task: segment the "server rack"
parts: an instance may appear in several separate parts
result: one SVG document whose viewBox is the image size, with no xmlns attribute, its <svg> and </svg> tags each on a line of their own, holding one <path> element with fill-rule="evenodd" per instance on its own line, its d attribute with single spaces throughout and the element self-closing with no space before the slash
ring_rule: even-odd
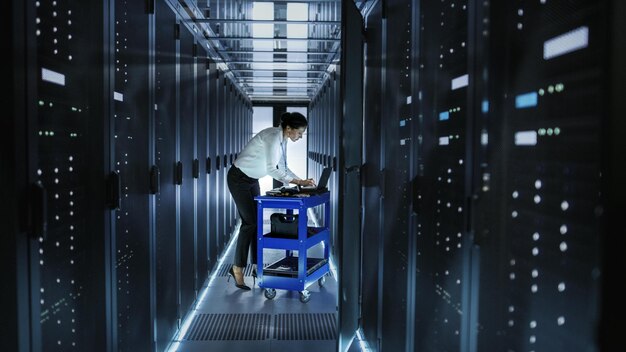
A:
<svg viewBox="0 0 626 352">
<path fill-rule="evenodd" d="M 14 57 L 22 57 L 23 71 L 15 70 L 13 113 L 6 126 L 13 136 L 23 136 L 22 142 L 11 138 L 11 148 L 2 155 L 3 173 L 19 193 L 7 196 L 16 212 L 13 222 L 6 221 L 12 229 L 9 250 L 19 256 L 6 268 L 17 268 L 10 286 L 23 297 L 14 302 L 12 338 L 2 339 L 8 350 L 85 349 L 100 351 L 125 350 L 165 350 L 208 273 L 210 260 L 216 265 L 218 233 L 214 215 L 207 219 L 208 199 L 205 185 L 219 187 L 207 177 L 209 156 L 216 151 L 215 140 L 209 136 L 209 118 L 218 119 L 207 104 L 212 96 L 210 89 L 218 79 L 210 66 L 205 70 L 206 43 L 189 21 L 185 10 L 179 3 L 167 1 L 141 3 L 112 1 L 94 7 L 77 2 L 29 2 L 10 5 L 16 18 L 27 20 L 20 26 L 10 20 Z M 250 103 L 240 95 L 233 99 L 232 120 L 249 119 L 241 107 Z M 227 130 L 232 141 L 250 132 Z M 226 226 L 219 231 L 220 236 L 231 229 Z M 227 152 L 236 155 L 234 143 Z"/>
<path fill-rule="evenodd" d="M 407 12 L 412 12 L 410 49 L 413 54 L 410 70 L 414 90 L 399 95 L 412 97 L 411 117 L 420 122 L 393 128 L 384 138 L 389 147 L 411 131 L 414 135 L 411 160 L 420 167 L 411 196 L 421 222 L 401 225 L 410 238 L 381 236 L 380 241 L 397 241 L 386 246 L 387 253 L 418 256 L 414 267 L 407 255 L 406 311 L 383 309 L 382 295 L 363 299 L 377 303 L 378 317 L 363 309 L 363 325 L 375 342 L 385 316 L 406 317 L 407 326 L 382 334 L 385 346 L 473 349 L 493 342 L 504 348 L 563 348 L 574 345 L 597 346 L 593 320 L 612 313 L 611 303 L 585 298 L 594 293 L 607 299 L 615 289 L 605 277 L 619 267 L 619 240 L 606 237 L 605 223 L 617 223 L 615 190 L 619 190 L 619 151 L 618 120 L 622 47 L 617 35 L 623 7 L 618 1 L 581 1 L 567 3 L 523 1 L 513 4 L 443 1 L 439 13 L 415 0 L 404 14 L 398 1 L 384 2 L 385 21 L 394 22 L 382 36 L 382 43 L 406 29 Z M 7 197 L 17 209 L 2 219 L 13 228 L 11 239 L 23 255 L 9 281 L 33 301 L 18 300 L 9 317 L 19 320 L 26 312 L 32 327 L 20 322 L 14 343 L 40 350 L 42 342 L 79 348 L 132 349 L 144 344 L 132 336 L 144 320 L 157 321 L 157 330 L 148 332 L 161 348 L 168 337 L 162 332 L 176 330 L 182 309 L 171 315 L 155 304 L 182 293 L 163 271 L 173 259 L 178 261 L 185 241 L 166 249 L 169 234 L 179 241 L 190 219 L 176 215 L 184 204 L 171 206 L 172 190 L 188 191 L 187 184 L 173 186 L 179 160 L 183 168 L 183 182 L 191 179 L 194 158 L 165 155 L 164 144 L 188 135 L 182 114 L 186 93 L 172 83 L 172 76 L 186 68 L 163 67 L 164 61 L 183 60 L 175 43 L 171 24 L 181 21 L 184 11 L 174 2 L 148 2 L 147 6 L 111 1 L 96 9 L 76 2 L 63 3 L 54 10 L 51 3 L 11 4 L 12 15 L 6 22 L 26 33 L 27 49 L 17 54 L 36 75 L 14 85 L 27 96 L 12 92 L 15 113 L 7 128 L 12 156 L 15 171 L 1 170 L 18 189 Z M 453 258 L 467 264 L 461 274 L 448 254 L 427 254 L 440 251 L 430 218 L 445 217 L 427 210 L 438 200 L 459 200 L 430 190 L 443 188 L 433 178 L 455 153 L 441 151 L 438 131 L 462 130 L 454 115 L 465 117 L 464 151 L 453 151 L 467 156 L 462 176 L 450 180 L 464 183 L 463 192 L 463 217 L 444 214 L 455 226 L 464 228 L 461 254 Z M 338 146 L 326 147 L 338 138 L 323 139 L 339 130 L 337 115 L 338 80 L 331 79 L 310 108 L 323 122 L 318 154 L 311 155 L 317 165 L 326 165 L 334 160 Z M 469 76 L 466 105 L 442 118 L 442 107 L 464 99 L 432 86 L 444 85 L 451 63 L 466 68 Z M 539 59 L 537 43 L 558 43 L 559 35 L 582 35 L 586 46 L 570 53 Z M 48 202 L 48 238 L 43 236 L 23 219 L 39 214 L 40 205 L 27 189 L 29 185 Z M 125 66 L 125 61 L 146 46 L 156 54 L 147 73 L 141 68 Z M 71 196 L 55 190 L 88 189 L 90 193 L 71 193 L 75 215 L 86 214 L 86 220 L 74 224 L 60 204 Z M 214 259 L 224 243 L 229 220 L 223 225 L 209 224 Z M 447 280 L 437 277 L 450 267 L 463 286 L 450 292 L 430 288 Z M 467 47 L 441 59 L 427 56 L 458 43 L 458 35 L 467 36 Z M 382 264 L 392 268 L 397 262 L 382 262 L 380 267 L 363 267 L 364 278 L 373 272 L 388 288 L 390 272 L 381 273 Z M 76 315 L 76 322 L 98 321 L 97 328 L 75 336 L 68 323 Z M 153 197 L 140 192 L 154 163 L 153 180 L 161 177 Z M 393 222 L 395 214 L 381 214 L 374 203 L 365 203 L 364 212 L 378 214 L 380 222 Z M 568 239 L 557 243 L 550 226 L 563 221 Z M 365 184 L 387 184 L 391 178 L 374 174 Z M 398 104 L 391 120 L 403 121 L 407 107 Z M 150 304 L 128 307 L 127 302 L 149 296 Z M 71 143 L 56 128 L 65 126 L 74 130 Z M 543 213 L 560 196 L 562 211 Z M 403 209 L 408 200 L 388 200 L 386 205 Z M 592 313 L 560 314 L 583 305 Z M 427 331 L 447 338 L 426 343 Z M 525 145 L 531 135 L 536 126 L 537 147 Z M 545 311 L 536 309 L 557 298 L 565 298 Z M 80 234 L 71 250 L 70 225 Z M 68 36 L 50 41 L 53 28 Z M 543 124 L 562 119 L 566 124 L 543 128 Z M 129 221 L 131 216 L 148 225 L 148 230 Z M 216 158 L 235 153 L 231 148 L 214 154 Z M 562 172 L 567 177 L 560 188 L 554 184 Z M 537 212 L 543 214 L 530 222 L 518 222 Z M 546 252 L 562 260 L 558 263 L 543 258 Z M 419 319 L 432 309 L 436 320 Z M 77 70 L 90 60 L 87 76 Z M 12 22 L 12 18 L 29 18 L 22 26 Z M 63 157 L 79 153 L 71 166 Z M 20 75 L 20 60 L 14 60 L 14 74 Z M 124 16 L 138 16 L 131 28 Z M 76 111 L 62 112 L 68 100 Z M 173 148 L 184 155 L 182 139 Z M 208 183 L 223 190 L 222 197 L 229 196 L 222 184 Z M 58 165 L 59 183 L 55 181 L 53 165 Z M 403 166 L 391 171 L 395 176 L 407 169 Z M 65 294 L 77 299 L 68 302 L 59 299 Z M 147 84 L 148 98 L 137 87 Z M 579 141 L 593 148 L 579 151 Z M 113 142 L 115 135 L 134 138 Z M 540 198 L 523 198 L 532 190 Z M 77 292 L 67 283 L 73 280 L 80 288 Z M 539 229 L 525 238 L 521 231 Z M 418 302 L 414 311 L 408 303 L 412 298 Z M 585 273 L 569 277 L 569 269 Z M 73 51 L 72 64 L 63 63 Z M 405 50 L 404 40 L 394 45 Z M 62 258 L 75 261 L 68 267 Z M 57 274 L 60 282 L 47 280 Z M 14 137 L 28 135 L 26 142 Z M 152 250 L 142 252 L 145 242 Z M 607 150 L 610 157 L 597 156 Z"/>
<path fill-rule="evenodd" d="M 152 273 L 154 269 L 153 244 L 150 210 L 152 206 L 148 173 L 153 164 L 151 160 L 151 125 L 154 117 L 150 84 L 151 74 L 149 25 L 150 17 L 142 3 L 116 3 L 114 11 L 115 24 L 114 59 L 113 116 L 112 127 L 114 135 L 111 144 L 113 169 L 119 174 L 121 194 L 119 208 L 115 211 L 111 246 L 115 248 L 112 275 L 113 288 L 111 325 L 119 328 L 113 330 L 112 349 L 121 351 L 148 350 L 152 348 L 154 336 L 152 331 L 146 328 L 155 318 L 152 294 L 154 289 Z"/>
<path fill-rule="evenodd" d="M 200 52 L 197 58 L 197 72 L 198 82 L 196 98 L 197 104 L 198 117 L 196 126 L 197 136 L 197 142 L 196 144 L 197 152 L 192 169 L 194 176 L 197 180 L 196 206 L 197 216 L 197 231 L 196 262 L 197 274 L 195 278 L 195 291 L 199 291 L 208 275 L 211 266 L 210 245 L 210 233 L 209 189 L 210 183 L 209 178 L 207 161 L 209 153 L 209 93 L 210 83 L 209 66 L 208 54 L 203 48 L 202 44 L 196 43 L 197 47 Z"/>
<path fill-rule="evenodd" d="M 600 302 L 598 295 L 601 285 L 602 245 L 609 234 L 604 227 L 604 209 L 607 205 L 602 195 L 605 167 L 603 130 L 608 127 L 608 92 L 610 72 L 604 57 L 611 51 L 609 41 L 610 1 L 581 1 L 572 4 L 523 2 L 515 6 L 494 6 L 491 10 L 483 9 L 477 14 L 494 21 L 490 30 L 494 37 L 484 37 L 490 49 L 485 58 L 492 69 L 491 79 L 484 85 L 490 105 L 486 112 L 475 116 L 491 138 L 483 153 L 487 166 L 478 175 L 495 175 L 489 182 L 480 176 L 476 232 L 485 265 L 481 265 L 480 310 L 479 322 L 486 327 L 478 335 L 477 348 L 497 343 L 500 348 L 562 350 L 578 349 L 599 350 L 597 334 Z M 504 58 L 497 47 L 507 42 Z M 495 298 L 492 289 L 504 293 Z"/>
<path fill-rule="evenodd" d="M 178 90 L 176 85 L 178 76 L 177 53 L 177 34 L 180 28 L 175 14 L 166 2 L 156 2 L 155 11 L 155 147 L 156 165 L 160 171 L 160 180 L 159 191 L 156 196 L 155 211 L 156 301 L 156 349 L 161 350 L 166 348 L 178 325 L 178 284 L 179 280 L 178 255 L 179 242 L 177 172 L 179 166 L 178 162 Z"/>
<path fill-rule="evenodd" d="M 361 256 L 368 259 L 361 262 L 362 289 L 361 320 L 360 325 L 364 336 L 371 345 L 377 347 L 381 337 L 382 321 L 383 267 L 384 253 L 380 253 L 380 248 L 384 248 L 383 212 L 383 169 L 384 157 L 381 152 L 384 139 L 380 132 L 387 123 L 386 118 L 383 114 L 383 107 L 385 99 L 379 92 L 383 91 L 385 62 L 383 53 L 386 45 L 384 35 L 383 5 L 379 1 L 364 17 L 366 32 L 364 50 L 365 54 L 364 70 L 365 74 L 364 111 L 364 121 L 363 138 L 365 142 L 363 148 L 363 206 L 368 215 L 363 217 L 362 246 Z"/>
</svg>

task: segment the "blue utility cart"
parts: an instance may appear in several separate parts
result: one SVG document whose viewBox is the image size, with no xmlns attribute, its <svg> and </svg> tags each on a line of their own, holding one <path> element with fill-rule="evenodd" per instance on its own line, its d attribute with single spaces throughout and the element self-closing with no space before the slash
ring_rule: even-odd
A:
<svg viewBox="0 0 626 352">
<path fill-rule="evenodd" d="M 306 304 L 310 299 L 310 294 L 307 288 L 317 281 L 320 286 L 324 285 L 326 275 L 329 271 L 329 259 L 330 237 L 328 222 L 330 218 L 330 201 L 329 191 L 318 195 L 298 196 L 256 196 L 258 216 L 257 237 L 258 244 L 257 273 L 259 280 L 259 287 L 263 288 L 266 299 L 274 299 L 277 289 L 300 291 L 300 301 Z M 296 209 L 298 214 L 297 235 L 290 238 L 283 235 L 265 231 L 263 227 L 264 221 L 264 209 L 274 209 L 278 211 L 283 211 L 288 215 L 293 215 Z M 307 210 L 324 204 L 324 226 L 316 227 L 307 226 L 308 222 Z M 285 249 L 284 257 L 264 267 L 263 249 Z M 323 258 L 307 258 L 307 250 L 319 243 L 323 241 Z M 293 251 L 298 251 L 298 256 L 293 256 Z"/>
</svg>

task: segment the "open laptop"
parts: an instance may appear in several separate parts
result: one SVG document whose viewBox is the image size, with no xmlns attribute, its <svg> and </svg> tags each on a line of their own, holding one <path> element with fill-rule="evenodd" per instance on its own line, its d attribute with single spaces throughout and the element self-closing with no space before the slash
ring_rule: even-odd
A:
<svg viewBox="0 0 626 352">
<path fill-rule="evenodd" d="M 332 171 L 332 167 L 327 167 L 323 169 L 323 170 L 319 180 L 316 186 L 298 186 L 299 193 L 310 194 L 320 194 L 328 191 L 327 185 L 330 175 Z"/>
</svg>

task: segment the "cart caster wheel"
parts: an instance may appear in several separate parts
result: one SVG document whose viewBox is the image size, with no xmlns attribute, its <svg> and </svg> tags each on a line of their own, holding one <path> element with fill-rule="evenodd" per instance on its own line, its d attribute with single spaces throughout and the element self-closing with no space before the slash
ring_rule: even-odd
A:
<svg viewBox="0 0 626 352">
<path fill-rule="evenodd" d="M 326 278 L 327 277 L 323 276 L 319 278 L 318 281 L 319 286 L 322 287 L 324 286 L 326 279 Z"/>
<path fill-rule="evenodd" d="M 276 295 L 276 290 L 272 288 L 268 288 L 270 289 L 265 289 L 264 294 L 267 299 L 273 299 Z"/>
<path fill-rule="evenodd" d="M 311 295 L 310 292 L 309 292 L 305 290 L 300 292 L 300 301 L 303 303 L 307 303 L 310 299 Z"/>
</svg>

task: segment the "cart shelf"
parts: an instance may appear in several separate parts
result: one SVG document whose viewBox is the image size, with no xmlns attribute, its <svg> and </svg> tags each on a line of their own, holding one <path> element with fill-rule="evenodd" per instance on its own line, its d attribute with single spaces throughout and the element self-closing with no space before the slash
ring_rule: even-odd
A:
<svg viewBox="0 0 626 352">
<path fill-rule="evenodd" d="M 265 289 L 265 298 L 272 299 L 276 294 L 275 289 L 295 290 L 300 291 L 300 300 L 306 303 L 311 298 L 307 288 L 317 281 L 321 287 L 325 281 L 325 276 L 329 271 L 329 257 L 330 233 L 328 225 L 330 216 L 329 191 L 318 195 L 305 197 L 256 196 L 258 220 L 257 226 L 258 260 L 257 264 L 260 287 Z M 263 229 L 264 217 L 264 212 L 265 208 L 278 209 L 285 209 L 288 214 L 297 209 L 299 216 L 298 231 L 297 236 L 286 236 L 270 232 L 265 234 Z M 307 226 L 308 222 L 307 209 L 322 205 L 324 206 L 324 226 L 316 227 Z M 265 266 L 263 253 L 264 249 L 282 249 L 286 251 L 284 257 Z M 324 258 L 307 258 L 307 250 L 323 242 Z M 298 251 L 298 255 L 294 256 L 292 251 Z"/>
</svg>

